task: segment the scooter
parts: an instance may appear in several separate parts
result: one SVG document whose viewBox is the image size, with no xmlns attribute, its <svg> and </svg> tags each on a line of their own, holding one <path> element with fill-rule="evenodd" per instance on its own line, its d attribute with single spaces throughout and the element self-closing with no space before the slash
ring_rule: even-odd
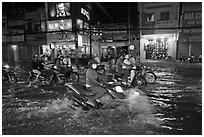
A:
<svg viewBox="0 0 204 137">
<path fill-rule="evenodd" d="M 108 74 L 107 77 L 109 80 L 115 80 L 115 81 L 120 83 L 120 84 L 125 86 L 132 87 L 144 88 L 147 84 L 147 82 L 143 75 L 139 70 L 138 72 L 138 68 L 134 67 L 133 66 L 130 70 L 131 73 L 133 73 L 132 75 L 128 77 L 128 81 L 124 79 L 124 74 L 120 74 L 116 72 L 111 74 Z"/>
<path fill-rule="evenodd" d="M 12 84 L 17 83 L 17 75 L 16 77 L 17 74 L 10 70 L 9 71 L 10 66 L 6 64 L 3 66 L 2 65 L 2 69 L 3 75 L 2 76 L 3 80 L 7 81 Z"/>
<path fill-rule="evenodd" d="M 155 83 L 157 78 L 156 74 L 152 71 L 151 70 L 150 68 L 140 63 L 137 67 L 137 69 L 135 70 L 139 71 L 137 72 L 141 74 L 139 75 L 142 75 L 145 79 L 147 82 L 147 83 L 151 84 Z"/>
<path fill-rule="evenodd" d="M 96 108 L 104 108 L 105 106 L 101 103 L 99 101 L 95 101 L 94 105 L 92 104 L 87 103 L 87 101 L 90 99 L 88 98 L 92 96 L 95 95 L 87 90 L 85 85 L 79 84 L 74 84 L 66 83 L 65 85 L 67 88 L 68 98 L 72 101 L 74 106 L 77 107 L 81 106 L 83 110 L 88 110 Z M 105 82 L 103 86 L 104 89 L 106 89 L 106 93 L 105 94 L 110 96 L 112 99 L 116 99 L 121 100 L 127 99 L 127 95 L 125 93 L 125 88 L 122 88 L 118 83 L 112 82 Z M 135 94 L 139 95 L 140 93 L 135 91 L 134 94 Z"/>
<path fill-rule="evenodd" d="M 54 83 L 58 85 L 63 86 L 65 84 L 66 80 L 66 78 L 64 74 L 60 73 L 55 65 L 51 66 L 53 67 L 45 67 L 46 70 L 51 70 L 53 74 L 52 74 L 50 78 L 47 78 L 46 73 L 47 72 L 45 72 L 39 76 L 38 81 L 40 81 L 40 83 L 43 83 L 45 85 L 50 85 Z M 29 79 L 27 79 L 31 82 L 35 79 L 38 74 L 32 71 L 30 71 L 29 74 Z"/>
</svg>

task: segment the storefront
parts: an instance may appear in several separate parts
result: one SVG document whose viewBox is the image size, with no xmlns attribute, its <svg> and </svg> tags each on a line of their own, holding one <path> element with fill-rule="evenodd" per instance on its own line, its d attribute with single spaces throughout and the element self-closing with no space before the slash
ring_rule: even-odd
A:
<svg viewBox="0 0 204 137">
<path fill-rule="evenodd" d="M 176 59 L 176 50 L 177 46 L 178 34 L 176 33 L 172 33 L 170 34 L 161 34 L 143 35 L 141 36 L 140 47 L 140 57 L 141 61 L 143 61 L 147 59 L 159 60 L 164 59 L 168 56 L 172 58 L 172 59 Z"/>
<path fill-rule="evenodd" d="M 51 58 L 56 58 L 59 54 L 63 55 L 67 55 L 71 57 L 72 58 L 82 58 L 86 57 L 87 54 L 90 54 L 90 39 L 89 20 L 90 22 L 89 9 L 88 10 L 87 7 L 86 3 L 74 3 L 66 2 L 64 3 L 48 3 L 48 12 L 47 31 L 48 29 L 47 38 L 47 44 L 42 46 L 43 48 L 43 53 L 53 57 Z"/>
</svg>

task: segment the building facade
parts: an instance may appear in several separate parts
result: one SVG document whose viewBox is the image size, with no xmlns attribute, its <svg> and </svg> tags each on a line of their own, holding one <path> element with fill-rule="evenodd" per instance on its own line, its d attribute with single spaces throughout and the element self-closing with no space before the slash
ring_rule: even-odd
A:
<svg viewBox="0 0 204 137">
<path fill-rule="evenodd" d="M 132 45 L 136 48 L 134 48 L 135 53 L 138 53 L 139 52 L 138 48 L 139 46 L 138 42 L 136 38 L 137 36 L 132 33 L 129 33 L 128 24 L 124 23 L 111 23 L 109 24 L 100 24 L 96 27 L 98 31 L 97 30 L 93 37 L 96 37 L 98 42 L 95 43 L 99 45 L 99 55 L 104 58 L 109 54 L 109 50 L 111 46 L 112 47 L 115 49 L 115 54 L 117 54 L 113 56 L 116 56 L 121 53 L 125 53 L 124 54 L 129 52 L 129 46 Z M 133 54 L 135 55 L 137 54 Z"/>
<path fill-rule="evenodd" d="M 187 57 L 191 55 L 192 54 L 197 57 L 202 53 L 202 3 L 200 2 L 188 3 L 190 2 L 184 2 L 186 3 L 181 3 L 182 10 L 181 11 L 181 27 L 183 28 L 180 33 L 179 38 L 178 55 L 181 56 Z"/>
<path fill-rule="evenodd" d="M 71 57 L 72 58 L 81 58 L 85 56 L 83 55 L 90 54 L 90 18 L 91 4 L 89 3 L 74 3 L 66 2 L 64 3 L 60 2 L 52 3 L 54 2 L 50 3 L 47 3 L 47 19 L 48 17 L 47 24 L 47 44 L 43 46 L 43 51 L 44 53 L 49 55 L 54 54 L 55 59 L 58 55 L 58 53 L 59 53 L 63 55 L 67 55 Z"/>
<path fill-rule="evenodd" d="M 168 56 L 169 56 L 174 59 L 176 59 L 176 55 L 177 45 L 179 33 L 180 32 L 178 28 L 179 26 L 179 14 L 180 16 L 179 7 L 180 3 L 164 2 L 166 3 L 158 2 L 146 2 L 144 3 L 138 3 L 139 16 L 140 22 L 139 29 L 140 27 L 140 60 L 143 61 L 147 59 L 152 59 L 157 60 L 164 59 Z"/>
<path fill-rule="evenodd" d="M 29 61 L 34 57 L 32 56 L 36 54 L 40 55 L 43 54 L 47 55 L 49 59 L 53 59 L 57 57 L 59 52 L 63 55 L 68 55 L 72 58 L 83 58 L 92 53 L 91 36 L 90 30 L 91 10 L 91 3 L 58 2 L 44 3 L 44 7 L 39 7 L 32 11 L 27 11 L 24 9 L 14 9 L 7 10 L 2 19 L 3 25 L 2 47 L 3 53 L 3 61 L 14 62 L 25 61 Z"/>
</svg>

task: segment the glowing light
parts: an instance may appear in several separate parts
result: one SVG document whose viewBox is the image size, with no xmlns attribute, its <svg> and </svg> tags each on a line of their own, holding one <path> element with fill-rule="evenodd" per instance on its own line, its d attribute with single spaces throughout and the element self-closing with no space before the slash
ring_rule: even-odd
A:
<svg viewBox="0 0 204 137">
<path fill-rule="evenodd" d="M 66 48 L 68 46 L 64 45 L 63 44 L 63 48 Z"/>
<path fill-rule="evenodd" d="M 52 42 L 50 45 L 51 50 L 52 49 L 56 48 L 55 47 L 55 46 Z"/>
<path fill-rule="evenodd" d="M 17 49 L 17 45 L 13 45 L 11 46 L 15 51 Z"/>
</svg>

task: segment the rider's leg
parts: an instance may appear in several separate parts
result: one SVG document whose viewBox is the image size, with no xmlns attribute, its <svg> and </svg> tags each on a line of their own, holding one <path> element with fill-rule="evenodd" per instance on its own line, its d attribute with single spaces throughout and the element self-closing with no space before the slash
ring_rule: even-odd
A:
<svg viewBox="0 0 204 137">
<path fill-rule="evenodd" d="M 122 72 L 120 73 L 124 74 L 123 78 L 127 81 L 128 79 L 129 73 L 130 75 L 129 70 L 125 69 L 124 69 L 120 71 Z"/>
<path fill-rule="evenodd" d="M 133 79 L 135 75 L 135 71 L 133 70 L 130 71 L 130 76 L 128 78 L 128 84 L 131 84 Z"/>
<path fill-rule="evenodd" d="M 95 101 L 95 100 L 100 98 L 105 94 L 106 90 L 103 88 L 99 86 L 94 86 L 96 87 L 91 87 L 91 92 L 96 95 L 89 97 L 90 100 Z"/>
<path fill-rule="evenodd" d="M 41 72 L 37 70 L 35 70 L 34 73 L 37 73 L 36 79 L 33 81 L 36 82 L 41 74 Z"/>
</svg>

